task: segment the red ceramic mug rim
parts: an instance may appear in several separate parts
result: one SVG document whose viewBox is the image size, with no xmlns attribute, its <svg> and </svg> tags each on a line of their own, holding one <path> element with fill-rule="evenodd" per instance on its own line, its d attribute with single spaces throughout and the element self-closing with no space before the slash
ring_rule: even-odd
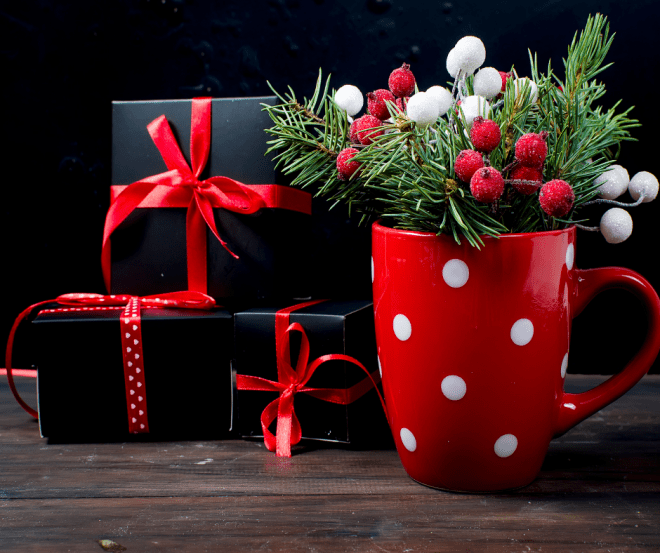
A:
<svg viewBox="0 0 660 553">
<path fill-rule="evenodd" d="M 395 234 L 399 236 L 403 235 L 410 238 L 429 239 L 435 239 L 440 238 L 444 235 L 438 235 L 434 232 L 409 230 L 403 229 L 395 229 L 381 224 L 382 219 L 378 219 L 373 223 L 372 227 L 380 232 L 388 234 Z M 527 237 L 536 236 L 541 237 L 556 236 L 573 231 L 576 227 L 572 225 L 566 228 L 555 230 L 526 233 L 502 233 L 496 237 L 492 237 L 487 235 L 481 235 L 482 240 L 500 240 L 513 239 L 521 237 Z"/>
</svg>

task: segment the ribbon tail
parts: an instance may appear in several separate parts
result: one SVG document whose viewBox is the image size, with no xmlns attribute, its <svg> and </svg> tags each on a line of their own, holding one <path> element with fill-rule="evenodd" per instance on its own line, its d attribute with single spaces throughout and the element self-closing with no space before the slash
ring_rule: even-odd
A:
<svg viewBox="0 0 660 553">
<path fill-rule="evenodd" d="M 276 436 L 276 455 L 282 457 L 291 457 L 291 446 L 300 441 L 300 435 L 295 442 L 295 437 L 293 430 L 293 420 L 294 416 L 293 407 L 293 394 L 285 392 L 280 397 L 278 408 Z M 298 423 L 298 429 L 300 428 Z"/>
<path fill-rule="evenodd" d="M 29 316 L 33 309 L 45 305 L 54 301 L 55 300 L 48 300 L 32 305 L 19 314 L 14 323 L 9 334 L 6 350 L 5 361 L 5 365 L 9 387 L 16 400 L 23 409 L 34 418 L 38 418 L 38 412 L 32 408 L 23 400 L 15 386 L 12 371 L 12 363 L 13 345 L 15 334 L 22 320 Z"/>
<path fill-rule="evenodd" d="M 270 425 L 277 416 L 279 402 L 281 401 L 279 397 L 266 406 L 261 416 L 261 423 L 264 439 L 264 443 L 267 449 L 272 452 L 276 450 L 276 437 L 270 432 L 269 427 Z"/>
<path fill-rule="evenodd" d="M 232 252 L 225 241 L 220 236 L 215 223 L 212 204 L 206 196 L 202 193 L 199 193 L 196 189 L 195 194 L 195 201 L 198 209 L 206 223 L 217 239 L 228 253 L 236 259 L 239 259 L 239 256 Z"/>
</svg>

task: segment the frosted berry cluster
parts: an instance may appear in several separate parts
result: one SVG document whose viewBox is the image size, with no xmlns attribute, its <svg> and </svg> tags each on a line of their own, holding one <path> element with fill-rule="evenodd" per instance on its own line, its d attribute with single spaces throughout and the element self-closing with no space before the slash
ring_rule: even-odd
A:
<svg viewBox="0 0 660 553">
<path fill-rule="evenodd" d="M 360 174 L 360 163 L 353 160 L 361 147 L 368 146 L 393 127 L 392 123 L 402 117 L 422 131 L 447 115 L 450 131 L 468 133 L 472 148 L 460 151 L 453 161 L 453 169 L 456 179 L 466 184 L 477 202 L 491 205 L 494 213 L 501 199 L 508 205 L 517 195 L 530 197 L 548 217 L 562 219 L 570 215 L 575 206 L 576 194 L 571 183 L 555 178 L 544 182 L 544 171 L 549 152 L 547 131 L 525 133 L 514 142 L 514 161 L 505 167 L 492 167 L 490 156 L 503 142 L 502 129 L 492 118 L 503 102 L 502 98 L 509 84 L 515 100 L 536 103 L 539 97 L 539 87 L 533 80 L 491 67 L 482 67 L 486 58 L 486 50 L 482 41 L 473 35 L 460 38 L 445 60 L 447 71 L 454 79 L 452 90 L 437 85 L 418 92 L 416 79 L 407 63 L 389 74 L 387 89 L 378 89 L 364 95 L 354 85 L 344 85 L 334 94 L 334 101 L 338 108 L 345 111 L 350 125 L 348 135 L 351 145 L 340 152 L 336 162 L 338 179 L 348 180 Z M 603 215 L 598 228 L 609 243 L 618 243 L 627 239 L 632 231 L 632 219 L 624 207 L 652 201 L 658 195 L 658 180 L 649 172 L 638 173 L 631 179 L 623 167 L 614 165 L 594 182 L 602 199 L 590 202 L 617 204 Z M 615 200 L 627 191 L 636 202 L 626 204 Z M 366 97 L 367 113 L 354 119 L 364 106 Z M 463 123 L 460 127 L 457 118 Z"/>
</svg>

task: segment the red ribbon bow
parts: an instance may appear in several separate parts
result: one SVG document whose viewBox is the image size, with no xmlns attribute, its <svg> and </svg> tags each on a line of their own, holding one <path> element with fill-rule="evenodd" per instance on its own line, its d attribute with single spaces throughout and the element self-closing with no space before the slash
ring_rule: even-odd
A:
<svg viewBox="0 0 660 553">
<path fill-rule="evenodd" d="M 303 438 L 300 423 L 295 413 L 293 402 L 296 393 L 305 393 L 322 400 L 343 405 L 349 404 L 357 400 L 373 387 L 378 391 L 377 384 L 380 380 L 380 374 L 376 371 L 372 374 L 355 358 L 342 354 L 332 354 L 324 355 L 309 363 L 309 340 L 303 327 L 298 323 L 289 324 L 289 313 L 325 300 L 308 302 L 278 311 L 276 315 L 276 351 L 278 375 L 278 382 L 250 375 L 237 375 L 237 390 L 278 391 L 280 396 L 267 405 L 261 416 L 261 424 L 264 436 L 264 443 L 269 451 L 275 451 L 278 457 L 291 457 L 291 446 L 296 444 Z M 358 366 L 367 374 L 366 378 L 348 389 L 312 388 L 305 386 L 318 367 L 324 363 L 333 360 L 339 360 L 349 362 Z M 291 365 L 290 346 L 290 334 L 295 331 L 301 333 L 301 346 L 295 370 Z M 277 418 L 276 436 L 270 432 L 269 426 Z M 381 403 L 385 409 L 384 401 L 378 392 Z"/>
<path fill-rule="evenodd" d="M 218 207 L 244 214 L 251 214 L 266 206 L 261 195 L 244 184 L 227 177 L 214 177 L 204 180 L 199 179 L 208 159 L 211 140 L 211 98 L 194 98 L 192 102 L 191 129 L 191 142 L 190 146 L 192 169 L 188 165 L 164 115 L 157 118 L 146 127 L 161 154 L 169 171 L 140 180 L 126 187 L 115 199 L 109 209 L 105 222 L 102 251 L 102 267 L 106 288 L 110 291 L 110 235 L 141 202 L 160 184 L 170 188 L 159 201 L 187 205 L 186 232 L 189 290 L 207 292 L 207 278 L 206 259 L 207 255 L 206 230 L 207 225 L 223 246 L 234 258 L 239 258 L 229 248 L 219 235 L 214 219 L 213 208 Z"/>
<path fill-rule="evenodd" d="M 80 293 L 64 294 L 55 299 L 37 303 L 24 310 L 17 318 L 10 332 L 6 352 L 6 367 L 9 386 L 18 403 L 33 417 L 38 418 L 38 413 L 22 399 L 14 384 L 11 365 L 14 336 L 20 322 L 30 314 L 35 308 L 56 302 L 65 307 L 47 310 L 44 312 L 77 311 L 118 307 L 125 307 L 120 320 L 129 427 L 129 432 L 134 433 L 149 432 L 148 424 L 144 372 L 144 357 L 142 345 L 140 307 L 144 306 L 154 308 L 210 309 L 216 306 L 215 299 L 200 292 L 184 291 L 141 297 L 126 295 L 107 295 Z"/>
</svg>

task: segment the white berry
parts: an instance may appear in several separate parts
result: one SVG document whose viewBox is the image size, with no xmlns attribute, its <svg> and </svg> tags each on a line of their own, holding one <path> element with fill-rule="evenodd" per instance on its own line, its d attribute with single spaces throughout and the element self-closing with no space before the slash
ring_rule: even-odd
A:
<svg viewBox="0 0 660 553">
<path fill-rule="evenodd" d="M 454 47 L 449 53 L 447 57 L 446 63 L 446 67 L 448 72 L 451 76 L 451 77 L 456 78 L 461 68 L 458 56 L 458 53 Z"/>
<path fill-rule="evenodd" d="M 423 92 L 418 92 L 408 100 L 406 111 L 409 118 L 421 126 L 426 126 L 436 121 L 439 116 L 439 107 L 432 97 Z"/>
<path fill-rule="evenodd" d="M 501 92 L 502 80 L 501 76 L 498 70 L 492 67 L 488 67 L 480 70 L 474 77 L 473 86 L 474 94 L 488 98 L 492 98 Z"/>
<path fill-rule="evenodd" d="M 634 175 L 630 181 L 628 188 L 630 194 L 636 202 L 644 194 L 643 204 L 644 203 L 650 202 L 656 198 L 659 188 L 659 183 L 657 178 L 652 174 L 643 170 Z"/>
<path fill-rule="evenodd" d="M 607 242 L 614 244 L 621 243 L 631 236 L 633 225 L 632 219 L 629 213 L 623 209 L 616 207 L 610 209 L 603 214 L 600 223 L 600 230 Z"/>
<path fill-rule="evenodd" d="M 352 85 L 344 85 L 337 90 L 335 94 L 335 104 L 341 109 L 346 111 L 348 116 L 352 116 L 358 113 L 362 109 L 364 102 L 364 97 L 358 88 Z"/>
<path fill-rule="evenodd" d="M 613 165 L 605 172 L 597 178 L 595 179 L 594 183 L 600 185 L 598 190 L 601 197 L 610 200 L 614 200 L 623 194 L 628 188 L 628 184 L 630 180 L 627 170 L 619 165 Z"/>
<path fill-rule="evenodd" d="M 529 89 L 529 96 L 532 103 L 536 102 L 538 98 L 538 88 L 535 82 L 530 79 L 526 78 L 520 78 L 514 80 L 514 84 L 515 96 L 518 97 L 522 93 L 523 89 Z"/>
<path fill-rule="evenodd" d="M 488 102 L 484 97 L 474 95 L 464 98 L 461 102 L 460 108 L 461 108 L 467 125 L 471 126 L 475 117 L 480 116 L 488 118 L 490 107 Z"/>
<path fill-rule="evenodd" d="M 486 52 L 483 42 L 478 38 L 473 36 L 465 36 L 458 41 L 454 48 L 458 62 L 459 67 L 470 75 L 485 62 Z"/>
<path fill-rule="evenodd" d="M 440 86 L 431 86 L 426 92 L 427 96 L 434 100 L 438 106 L 439 112 L 439 116 L 443 116 L 448 112 L 451 107 L 453 103 L 453 98 L 451 92 L 445 88 Z"/>
</svg>

